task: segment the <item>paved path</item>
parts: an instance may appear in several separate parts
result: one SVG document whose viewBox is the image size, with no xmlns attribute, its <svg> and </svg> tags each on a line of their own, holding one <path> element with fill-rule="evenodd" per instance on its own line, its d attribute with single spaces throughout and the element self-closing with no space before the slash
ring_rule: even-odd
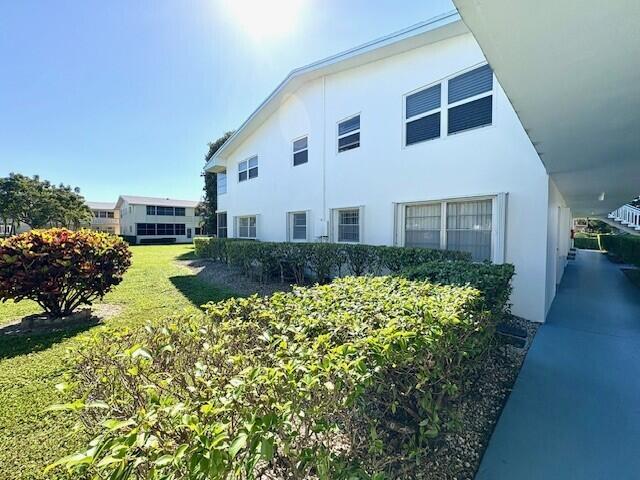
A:
<svg viewBox="0 0 640 480">
<path fill-rule="evenodd" d="M 578 251 L 577 259 L 569 264 L 547 319 L 535 338 L 482 461 L 476 480 L 613 480 L 640 479 L 640 289 L 632 285 L 616 265 L 597 252 Z"/>
</svg>

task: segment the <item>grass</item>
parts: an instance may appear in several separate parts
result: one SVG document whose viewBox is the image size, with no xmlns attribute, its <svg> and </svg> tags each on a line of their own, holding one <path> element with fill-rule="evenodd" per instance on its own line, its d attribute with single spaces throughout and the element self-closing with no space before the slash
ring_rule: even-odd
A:
<svg viewBox="0 0 640 480">
<path fill-rule="evenodd" d="M 122 310 L 118 315 L 108 320 L 106 326 L 79 329 L 51 334 L 24 336 L 0 336 L 0 479 L 44 479 L 42 471 L 46 465 L 69 453 L 80 445 L 82 439 L 74 429 L 74 424 L 69 414 L 44 412 L 48 406 L 60 401 L 55 385 L 60 382 L 64 371 L 63 357 L 67 349 L 94 328 L 114 329 L 123 326 L 143 325 L 147 320 L 171 315 L 177 312 L 193 310 L 203 303 L 233 296 L 233 292 L 210 285 L 195 277 L 187 268 L 177 264 L 175 260 L 192 258 L 192 245 L 132 246 L 133 262 L 122 283 L 106 296 L 102 303 L 120 305 Z M 0 325 L 40 311 L 34 302 L 24 301 L 19 303 L 7 302 L 0 305 Z"/>
</svg>

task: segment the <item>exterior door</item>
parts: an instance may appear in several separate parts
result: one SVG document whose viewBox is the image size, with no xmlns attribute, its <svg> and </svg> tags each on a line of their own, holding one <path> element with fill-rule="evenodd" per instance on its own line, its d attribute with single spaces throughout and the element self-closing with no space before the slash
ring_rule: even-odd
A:
<svg viewBox="0 0 640 480">
<path fill-rule="evenodd" d="M 187 228 L 187 238 L 192 238 L 192 230 L 191 228 Z"/>
</svg>

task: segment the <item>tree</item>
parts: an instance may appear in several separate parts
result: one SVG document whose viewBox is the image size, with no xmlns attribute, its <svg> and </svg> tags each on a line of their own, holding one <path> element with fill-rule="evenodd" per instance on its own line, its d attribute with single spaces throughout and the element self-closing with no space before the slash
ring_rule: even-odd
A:
<svg viewBox="0 0 640 480">
<path fill-rule="evenodd" d="M 204 199 L 201 212 L 204 218 L 205 229 L 209 233 L 215 233 L 217 230 L 217 220 L 216 216 L 217 202 L 217 176 L 215 173 L 203 172 L 204 182 Z M 209 149 L 205 157 L 205 165 L 234 132 L 228 131 L 214 142 L 208 144 Z"/>
<path fill-rule="evenodd" d="M 38 176 L 30 177 L 19 174 L 11 173 L 8 177 L 0 178 L 0 219 L 6 225 L 10 223 L 12 230 L 22 224 L 27 224 L 33 228 L 40 228 L 51 226 L 77 228 L 91 219 L 91 211 L 85 203 L 78 188 L 62 185 L 56 186 L 47 181 L 41 181 Z"/>
</svg>

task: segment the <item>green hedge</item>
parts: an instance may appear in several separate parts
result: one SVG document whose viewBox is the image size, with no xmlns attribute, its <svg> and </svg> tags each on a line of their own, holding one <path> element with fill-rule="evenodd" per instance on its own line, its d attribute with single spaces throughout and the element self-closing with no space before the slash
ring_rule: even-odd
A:
<svg viewBox="0 0 640 480">
<path fill-rule="evenodd" d="M 640 237 L 626 234 L 627 235 L 601 235 L 600 239 L 603 249 L 620 257 L 623 261 L 640 267 Z"/>
<path fill-rule="evenodd" d="M 463 252 L 418 248 L 378 246 L 353 244 L 272 242 L 262 242 L 236 239 L 196 238 L 194 242 L 196 255 L 233 265 L 239 268 L 247 275 L 255 275 L 262 279 L 277 277 L 294 279 L 297 284 L 303 283 L 305 271 L 310 271 L 319 283 L 324 283 L 334 276 L 349 274 L 358 276 L 366 274 L 398 273 L 404 269 L 416 266 L 429 261 L 444 260 L 470 261 L 470 254 Z"/>
<path fill-rule="evenodd" d="M 598 235 L 586 234 L 579 234 L 581 233 L 575 235 L 574 242 L 574 247 L 579 249 L 600 250 L 600 246 L 598 240 Z"/>
<path fill-rule="evenodd" d="M 514 266 L 510 264 L 473 263 L 462 261 L 430 261 L 415 267 L 403 270 L 402 275 L 411 280 L 427 280 L 438 284 L 463 286 L 468 285 L 479 290 L 483 294 L 484 306 L 499 317 L 509 313 L 510 308 L 509 299 L 512 290 L 511 281 L 515 272 Z"/>
<path fill-rule="evenodd" d="M 209 304 L 205 315 L 165 320 L 136 331 L 97 334 L 73 360 L 78 401 L 61 407 L 77 411 L 88 430 L 98 436 L 83 451 L 60 461 L 77 478 L 190 478 L 194 479 L 261 478 L 373 479 L 406 478 L 410 462 L 418 463 L 426 444 L 456 417 L 450 400 L 466 390 L 480 359 L 493 347 L 494 318 L 482 310 L 481 293 L 470 287 L 441 286 L 394 277 L 363 277 L 341 278 L 328 285 L 310 288 L 296 287 L 293 292 Z"/>
</svg>

